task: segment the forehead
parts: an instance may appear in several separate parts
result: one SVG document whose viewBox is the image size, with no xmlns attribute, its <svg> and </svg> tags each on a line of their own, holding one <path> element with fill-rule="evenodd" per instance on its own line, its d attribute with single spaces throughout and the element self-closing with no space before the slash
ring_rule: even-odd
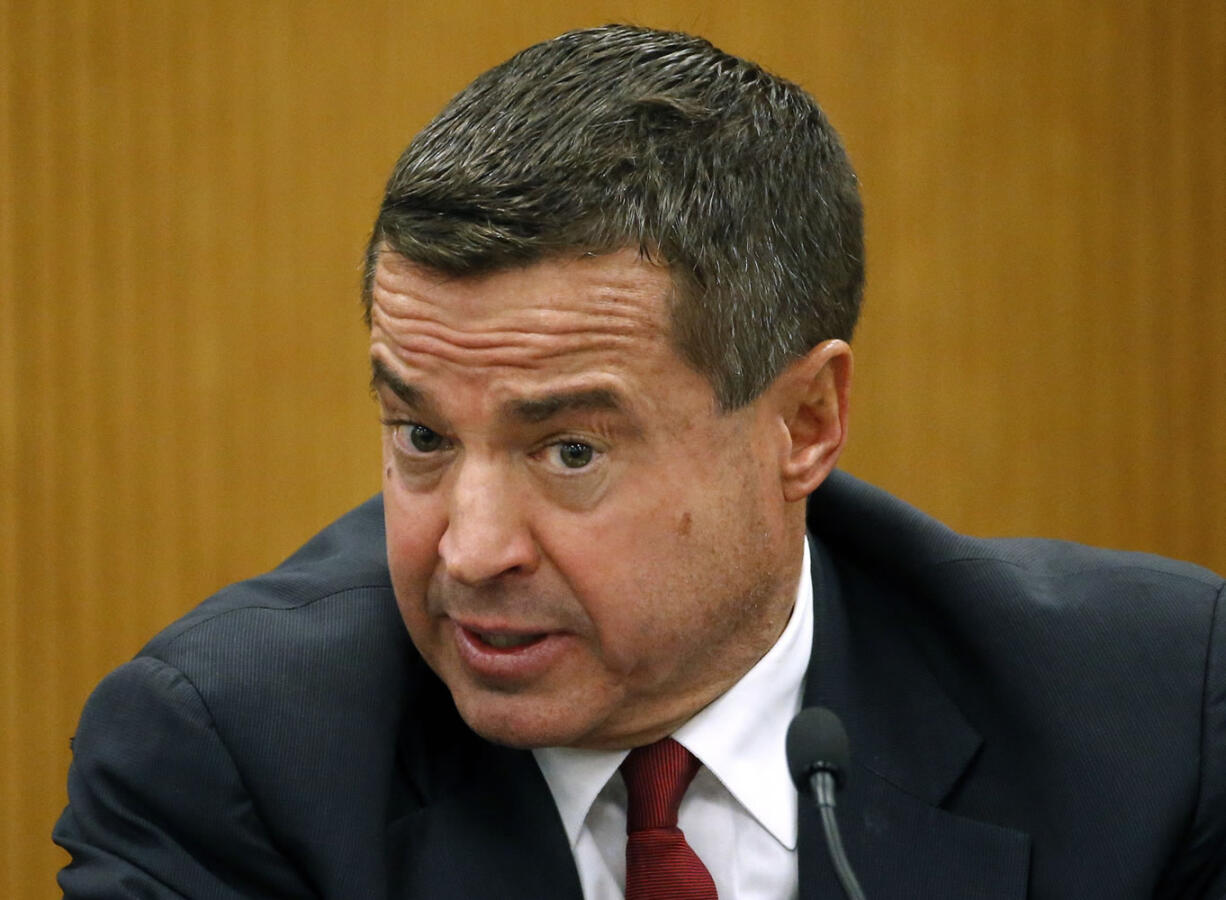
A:
<svg viewBox="0 0 1226 900">
<path fill-rule="evenodd" d="M 485 377 L 496 372 L 510 379 L 604 372 L 612 374 L 664 364 L 675 355 L 669 343 L 668 309 L 673 285 L 667 269 L 641 259 L 635 251 L 622 251 L 608 255 L 548 260 L 528 266 L 477 276 L 455 277 L 425 269 L 389 252 L 380 255 L 372 284 L 371 326 L 372 357 L 399 372 L 443 372 L 460 376 Z"/>
<path fill-rule="evenodd" d="M 504 319 L 527 317 L 538 325 L 542 334 L 558 331 L 568 315 L 632 317 L 644 325 L 664 326 L 672 282 L 667 269 L 642 258 L 637 252 L 627 249 L 608 254 L 551 258 L 530 265 L 471 276 L 455 276 L 422 267 L 388 250 L 379 254 L 372 286 L 373 312 L 393 315 L 436 315 L 462 328 L 465 323 L 483 324 Z"/>
</svg>

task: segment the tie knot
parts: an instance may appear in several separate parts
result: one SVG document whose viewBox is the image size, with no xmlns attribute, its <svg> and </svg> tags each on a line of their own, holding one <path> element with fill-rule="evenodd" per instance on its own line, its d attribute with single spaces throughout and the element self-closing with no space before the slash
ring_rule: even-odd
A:
<svg viewBox="0 0 1226 900">
<path fill-rule="evenodd" d="M 684 747 L 671 738 L 666 738 L 649 745 L 633 749 L 621 765 L 620 769 L 627 788 L 627 833 L 649 828 L 671 828 L 677 825 L 679 807 L 683 796 L 701 765 L 700 761 Z"/>
</svg>

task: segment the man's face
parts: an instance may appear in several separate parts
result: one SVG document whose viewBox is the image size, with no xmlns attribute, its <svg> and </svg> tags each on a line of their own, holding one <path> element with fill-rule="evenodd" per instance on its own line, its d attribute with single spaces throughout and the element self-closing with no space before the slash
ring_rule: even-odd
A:
<svg viewBox="0 0 1226 900">
<path fill-rule="evenodd" d="M 383 479 L 389 563 L 398 605 L 415 645 L 449 688 L 468 725 L 491 740 L 518 746 L 626 747 L 666 735 L 730 686 L 761 657 L 781 631 L 793 604 L 800 550 L 779 482 L 781 426 L 764 399 L 731 414 L 719 413 L 711 385 L 682 361 L 670 344 L 666 309 L 672 283 L 666 271 L 627 251 L 604 256 L 552 261 L 478 277 L 451 278 L 414 266 L 392 253 L 382 254 L 374 279 L 371 356 L 383 419 Z"/>
</svg>

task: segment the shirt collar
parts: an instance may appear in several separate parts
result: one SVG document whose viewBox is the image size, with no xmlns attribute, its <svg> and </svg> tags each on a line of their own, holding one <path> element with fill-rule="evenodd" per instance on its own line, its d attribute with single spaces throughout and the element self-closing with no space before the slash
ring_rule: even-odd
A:
<svg viewBox="0 0 1226 900">
<path fill-rule="evenodd" d="M 813 586 L 810 551 L 806 539 L 796 602 L 785 629 L 771 649 L 734 685 L 675 732 L 673 737 L 698 757 L 731 795 L 786 848 L 795 849 L 797 838 L 797 794 L 786 764 L 785 739 L 788 724 L 801 707 L 804 678 L 809 663 L 813 631 Z M 573 849 L 577 843 L 585 820 L 597 795 L 617 770 L 628 751 L 605 751 L 555 747 L 532 750 L 554 798 Z"/>
</svg>

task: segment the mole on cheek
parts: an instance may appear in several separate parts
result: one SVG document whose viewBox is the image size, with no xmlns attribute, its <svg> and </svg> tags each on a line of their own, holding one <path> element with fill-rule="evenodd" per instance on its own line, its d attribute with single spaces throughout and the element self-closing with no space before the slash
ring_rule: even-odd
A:
<svg viewBox="0 0 1226 900">
<path fill-rule="evenodd" d="M 677 530 L 680 535 L 685 536 L 690 533 L 692 525 L 692 516 L 688 511 L 683 514 L 678 522 Z"/>
</svg>

